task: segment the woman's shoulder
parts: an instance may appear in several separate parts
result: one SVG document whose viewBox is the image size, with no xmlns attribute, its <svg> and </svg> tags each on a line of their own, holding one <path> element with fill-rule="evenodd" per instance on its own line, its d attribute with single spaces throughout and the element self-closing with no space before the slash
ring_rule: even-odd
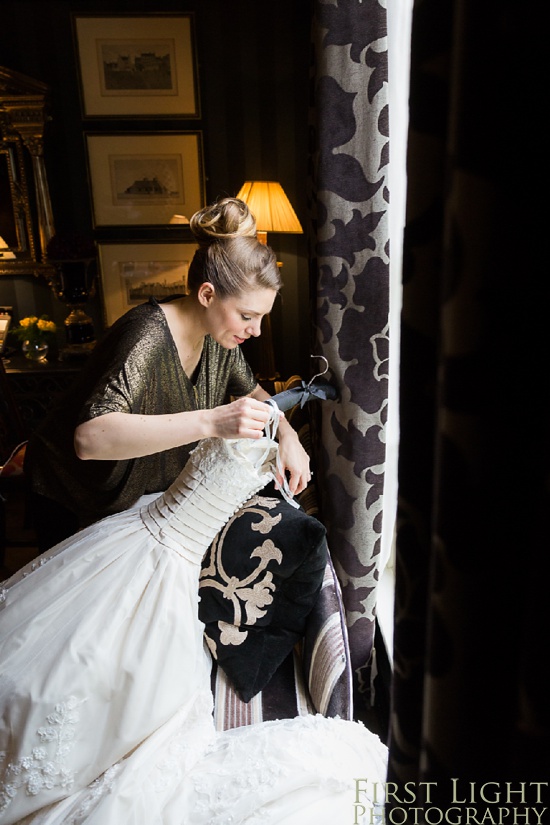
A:
<svg viewBox="0 0 550 825">
<path fill-rule="evenodd" d="M 154 358 L 160 353 L 165 353 L 170 341 L 168 329 L 163 313 L 158 305 L 149 302 L 133 307 L 115 321 L 105 332 L 92 352 L 89 362 L 89 372 L 97 374 L 106 369 L 119 368 L 129 368 L 132 363 L 142 363 L 144 359 Z"/>
<path fill-rule="evenodd" d="M 108 335 L 115 336 L 127 336 L 139 338 L 145 333 L 156 333 L 165 336 L 168 330 L 164 313 L 157 302 L 153 298 L 146 302 L 133 307 L 120 317 L 116 321 L 108 331 Z"/>
<path fill-rule="evenodd" d="M 160 323 L 164 318 L 164 314 L 159 303 L 155 298 L 151 297 L 145 302 L 137 304 L 131 308 L 115 322 L 115 325 L 120 322 L 133 323 Z"/>
</svg>

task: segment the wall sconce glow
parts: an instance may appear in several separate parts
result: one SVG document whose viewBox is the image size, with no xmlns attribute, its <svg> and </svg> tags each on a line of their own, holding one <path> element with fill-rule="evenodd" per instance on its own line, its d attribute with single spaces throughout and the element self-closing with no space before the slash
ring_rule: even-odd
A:
<svg viewBox="0 0 550 825">
<path fill-rule="evenodd" d="M 15 259 L 15 255 L 9 248 L 6 243 L 4 239 L 0 236 L 0 258 L 6 260 L 11 259 L 11 260 Z"/>
</svg>

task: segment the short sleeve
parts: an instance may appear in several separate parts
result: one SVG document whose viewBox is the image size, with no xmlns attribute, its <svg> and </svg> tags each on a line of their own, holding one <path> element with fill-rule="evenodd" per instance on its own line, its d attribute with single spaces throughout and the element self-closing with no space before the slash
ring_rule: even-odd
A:
<svg viewBox="0 0 550 825">
<path fill-rule="evenodd" d="M 123 360 L 118 358 L 106 365 L 106 370 L 98 379 L 94 385 L 87 400 L 83 405 L 79 419 L 79 423 L 112 412 L 118 412 L 131 413 L 142 408 L 144 394 L 150 372 L 147 361 L 141 364 L 141 368 L 136 368 L 136 352 L 131 349 Z"/>
<path fill-rule="evenodd" d="M 102 345 L 102 356 L 86 383 L 89 389 L 80 409 L 78 424 L 111 412 L 151 414 L 162 412 L 175 412 L 193 407 L 182 384 L 178 361 L 170 351 L 172 345 L 161 310 L 152 310 L 145 304 L 141 312 L 129 313 L 111 328 L 108 338 Z"/>
</svg>

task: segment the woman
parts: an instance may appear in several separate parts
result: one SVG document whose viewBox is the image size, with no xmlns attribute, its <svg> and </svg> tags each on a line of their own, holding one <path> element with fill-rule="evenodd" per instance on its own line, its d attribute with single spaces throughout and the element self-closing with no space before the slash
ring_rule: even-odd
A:
<svg viewBox="0 0 550 825">
<path fill-rule="evenodd" d="M 279 448 L 274 438 L 280 415 L 272 402 L 264 406 L 268 420 L 266 435 L 241 439 L 204 438 L 193 451 L 185 467 L 167 491 L 149 503 L 109 517 L 87 527 L 15 575 L 0 590 L 0 824 L 5 825 L 188 825 L 243 824 L 288 825 L 380 822 L 387 751 L 377 738 L 357 723 L 314 716 L 264 723 L 221 733 L 214 732 L 209 672 L 211 658 L 203 646 L 203 626 L 197 612 L 198 578 L 203 551 L 239 506 L 275 476 Z"/>
<path fill-rule="evenodd" d="M 142 495 L 162 492 L 175 480 L 195 443 L 206 436 L 261 438 L 267 415 L 264 400 L 269 396 L 257 383 L 239 348 L 251 336 L 259 336 L 262 318 L 269 313 L 282 283 L 273 250 L 255 240 L 256 224 L 245 202 L 227 197 L 193 215 L 190 226 L 199 246 L 188 272 L 189 295 L 158 302 L 153 299 L 133 309 L 116 322 L 94 352 L 76 385 L 44 422 L 28 444 L 25 468 L 33 491 L 32 505 L 41 553 L 81 527 L 134 505 Z M 292 428 L 282 419 L 279 432 L 280 456 L 293 494 L 300 493 L 309 480 L 309 460 Z"/>
</svg>

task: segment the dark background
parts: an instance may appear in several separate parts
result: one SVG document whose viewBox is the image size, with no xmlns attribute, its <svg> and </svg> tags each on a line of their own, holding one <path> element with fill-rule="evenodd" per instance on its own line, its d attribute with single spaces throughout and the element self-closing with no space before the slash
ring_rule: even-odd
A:
<svg viewBox="0 0 550 825">
<path fill-rule="evenodd" d="M 111 2 L 76 0 L 45 2 L 38 0 L 1 0 L 0 64 L 51 86 L 51 120 L 46 129 L 44 154 L 56 230 L 93 231 L 84 133 L 201 130 L 203 137 L 206 202 L 222 195 L 235 195 L 245 179 L 278 180 L 283 186 L 303 226 L 307 229 L 306 194 L 308 159 L 310 12 L 308 1 L 278 0 L 275 4 L 257 0 L 200 0 L 152 2 Z M 72 16 L 76 13 L 93 13 L 104 16 L 156 14 L 191 12 L 194 16 L 201 115 L 198 119 L 164 118 L 82 118 L 78 68 Z M 283 377 L 308 373 L 311 332 L 309 313 L 307 248 L 306 235 L 268 235 L 268 239 L 283 264 L 284 289 L 273 310 L 272 321 L 277 368 Z M 68 312 L 42 280 L 32 276 L 0 277 L 0 305 L 13 305 L 15 321 L 26 314 L 46 312 L 61 325 Z M 123 243 L 140 238 L 155 241 L 174 236 L 172 230 L 119 228 L 93 232 L 97 240 L 112 239 Z M 105 329 L 99 291 L 86 308 L 94 321 L 98 338 Z M 252 345 L 245 351 L 253 367 L 257 367 L 257 348 Z"/>
</svg>

